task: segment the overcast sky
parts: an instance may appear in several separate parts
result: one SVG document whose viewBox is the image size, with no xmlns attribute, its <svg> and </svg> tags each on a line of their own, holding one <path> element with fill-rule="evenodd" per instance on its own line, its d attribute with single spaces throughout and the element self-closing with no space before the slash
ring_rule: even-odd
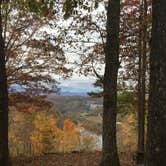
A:
<svg viewBox="0 0 166 166">
<path fill-rule="evenodd" d="M 66 92 L 81 93 L 86 93 L 92 91 L 97 91 L 98 89 L 93 86 L 93 84 L 95 81 L 95 77 L 87 76 L 88 77 L 77 75 L 79 74 L 74 73 L 74 74 L 70 79 L 62 80 L 61 79 L 59 80 L 61 89 L 62 92 Z M 77 53 L 75 55 L 72 53 L 73 54 L 68 53 L 69 50 L 75 52 L 77 52 L 74 47 L 74 50 L 70 50 L 72 49 L 69 45 L 69 49 L 68 47 L 64 47 L 64 51 L 67 58 L 69 62 L 73 62 L 77 59 L 78 62 L 79 57 L 77 54 Z M 92 12 L 93 20 L 93 22 L 96 22 L 96 16 L 104 11 L 105 11 L 104 2 L 103 2 L 99 4 L 99 7 Z M 92 40 L 94 37 L 94 41 L 96 41 L 97 39 L 98 43 L 100 39 L 101 40 L 99 36 L 100 36 L 99 33 L 95 33 L 93 34 L 88 34 L 88 37 L 85 36 L 85 39 L 83 39 L 88 41 L 89 36 Z M 70 19 L 65 21 L 64 20 L 61 22 L 59 22 L 59 25 L 63 27 L 67 27 L 71 20 Z M 102 26 L 103 26 L 103 23 L 98 22 L 99 25 Z M 86 47 L 86 44 L 80 46 L 83 48 Z M 72 31 L 69 35 L 73 36 Z M 90 43 L 88 43 L 88 48 L 90 45 Z M 94 43 L 93 46 L 91 43 L 92 47 L 93 47 Z M 81 41 L 80 44 L 82 44 Z M 83 13 L 85 14 L 84 11 Z M 102 72 L 103 74 L 103 71 Z"/>
<path fill-rule="evenodd" d="M 97 91 L 98 89 L 93 86 L 94 81 L 95 83 L 95 78 L 91 77 L 90 78 L 82 76 L 78 77 L 80 76 L 76 75 L 74 76 L 69 79 L 63 80 L 59 80 L 60 84 L 61 92 L 65 92 L 78 93 L 86 93 L 92 91 Z"/>
</svg>

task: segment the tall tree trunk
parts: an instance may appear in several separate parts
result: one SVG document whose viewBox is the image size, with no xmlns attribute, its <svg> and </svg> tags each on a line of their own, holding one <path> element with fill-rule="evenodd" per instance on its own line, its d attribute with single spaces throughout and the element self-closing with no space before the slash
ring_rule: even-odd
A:
<svg viewBox="0 0 166 166">
<path fill-rule="evenodd" d="M 139 71 L 138 76 L 139 74 L 138 87 L 139 94 L 138 97 L 138 109 L 139 107 L 138 112 L 138 149 L 137 164 L 143 164 L 144 162 L 144 153 L 145 149 L 144 145 L 145 139 L 145 120 L 146 102 L 146 67 L 147 53 L 146 55 L 147 49 L 147 2 L 148 1 L 144 0 L 141 2 L 140 13 L 140 20 L 141 24 L 140 31 L 140 44 L 139 67 Z"/>
<path fill-rule="evenodd" d="M 103 118 L 103 149 L 102 164 L 100 165 L 107 166 L 120 166 L 117 148 L 116 133 L 116 128 L 117 106 L 117 79 L 119 64 L 119 41 L 120 11 L 120 0 L 109 0 L 108 2 L 107 15 L 107 39 L 105 51 L 105 61 L 106 65 L 105 66 L 104 83 L 104 87 Z"/>
<path fill-rule="evenodd" d="M 146 166 L 165 166 L 166 164 L 166 131 L 165 133 L 166 125 L 166 1 L 164 0 L 153 0 L 152 3 L 152 12 L 153 10 L 152 19 L 152 41 L 151 45 L 150 66 L 150 85 L 149 108 L 148 121 L 147 146 L 147 157 Z"/>
<path fill-rule="evenodd" d="M 2 36 L 2 14 L 1 16 L 2 10 L 1 11 L 2 4 L 2 0 L 0 2 L 0 165 L 3 166 L 8 166 L 9 164 L 8 155 L 9 157 L 8 144 L 8 97 L 7 82 L 7 78 L 5 64 L 5 51 L 4 40 Z"/>
<path fill-rule="evenodd" d="M 142 129 L 142 99 L 141 101 L 142 93 L 142 78 L 141 80 L 142 76 L 142 41 L 143 37 L 142 32 L 142 20 L 143 16 L 142 9 L 142 3 L 140 3 L 140 10 L 139 27 L 139 47 L 138 45 L 139 49 L 139 59 L 138 76 L 138 142 L 137 159 L 137 163 L 138 165 L 141 161 L 139 160 L 142 160 L 142 151 L 144 148 L 142 144 L 142 136 L 143 138 Z"/>
</svg>

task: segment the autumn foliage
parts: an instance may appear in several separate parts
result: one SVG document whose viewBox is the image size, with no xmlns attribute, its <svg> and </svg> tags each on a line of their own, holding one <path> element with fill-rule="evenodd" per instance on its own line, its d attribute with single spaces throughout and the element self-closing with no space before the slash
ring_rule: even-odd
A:
<svg viewBox="0 0 166 166">
<path fill-rule="evenodd" d="M 60 142 L 63 137 L 63 132 L 59 129 L 56 126 L 56 119 L 55 119 L 51 116 L 46 116 L 46 114 L 42 113 L 38 113 L 35 118 L 34 121 L 34 130 L 32 134 L 31 133 L 31 138 L 32 144 L 39 146 L 36 152 L 37 153 L 46 153 L 51 151 L 55 149 L 56 151 L 60 148 L 58 147 L 60 143 Z"/>
<path fill-rule="evenodd" d="M 86 151 L 86 150 L 90 151 L 92 146 L 94 147 L 94 143 L 93 138 L 88 136 L 84 134 L 80 134 L 79 130 L 78 132 L 78 127 L 71 121 L 67 119 L 63 120 L 58 117 L 51 115 L 46 112 L 38 112 L 30 114 L 24 115 L 26 113 L 18 112 L 17 113 L 13 118 L 12 126 L 17 130 L 13 131 L 11 127 L 9 134 L 10 149 L 11 153 L 12 156 L 25 155 L 35 155 L 55 153 L 63 153 L 77 151 Z M 59 121 L 63 121 L 63 126 L 60 128 L 58 125 Z M 23 132 L 26 130 L 25 129 L 30 132 Z M 29 116 L 29 119 L 26 119 L 27 116 Z M 21 133 L 26 133 L 23 135 Z"/>
</svg>

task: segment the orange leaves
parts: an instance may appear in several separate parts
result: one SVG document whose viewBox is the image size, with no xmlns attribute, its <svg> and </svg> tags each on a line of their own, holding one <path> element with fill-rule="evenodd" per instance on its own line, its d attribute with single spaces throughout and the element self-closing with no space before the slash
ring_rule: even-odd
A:
<svg viewBox="0 0 166 166">
<path fill-rule="evenodd" d="M 72 122 L 69 120 L 64 120 L 64 129 L 63 127 L 64 132 L 67 131 L 65 132 L 69 131 L 76 132 L 76 125 Z"/>
<path fill-rule="evenodd" d="M 14 118 L 15 123 L 16 122 L 19 122 L 24 120 L 24 118 L 22 114 L 16 114 Z"/>
<path fill-rule="evenodd" d="M 76 150 L 78 150 L 79 146 L 79 138 L 76 126 L 74 123 L 69 120 L 65 120 L 64 123 L 63 134 L 64 132 L 64 141 L 63 139 L 64 145 L 64 152 L 68 152 Z"/>
<path fill-rule="evenodd" d="M 37 113 L 34 120 L 33 125 L 34 123 L 34 130 L 30 138 L 32 143 L 35 145 L 37 144 L 39 148 L 37 153 L 41 153 L 60 152 L 68 152 L 76 150 L 78 150 L 79 146 L 79 136 L 77 132 L 77 128 L 75 124 L 69 120 L 64 120 L 64 125 L 63 130 L 58 128 L 57 125 L 57 119 L 54 117 L 50 115 L 48 115 L 44 113 Z"/>
</svg>

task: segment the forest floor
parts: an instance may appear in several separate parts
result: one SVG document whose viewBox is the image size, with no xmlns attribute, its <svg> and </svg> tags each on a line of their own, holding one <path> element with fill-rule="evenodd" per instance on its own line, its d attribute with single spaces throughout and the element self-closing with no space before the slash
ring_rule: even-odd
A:
<svg viewBox="0 0 166 166">
<path fill-rule="evenodd" d="M 87 153 L 89 152 L 81 152 L 83 153 L 78 153 L 60 154 L 54 154 L 46 155 L 35 157 L 28 157 L 30 158 L 21 157 L 13 158 L 12 161 L 12 165 L 15 166 L 99 166 L 99 164 L 101 160 L 101 152 Z M 134 166 L 134 163 L 132 159 L 132 155 L 128 153 L 122 153 L 120 154 L 121 164 L 123 166 Z"/>
</svg>

